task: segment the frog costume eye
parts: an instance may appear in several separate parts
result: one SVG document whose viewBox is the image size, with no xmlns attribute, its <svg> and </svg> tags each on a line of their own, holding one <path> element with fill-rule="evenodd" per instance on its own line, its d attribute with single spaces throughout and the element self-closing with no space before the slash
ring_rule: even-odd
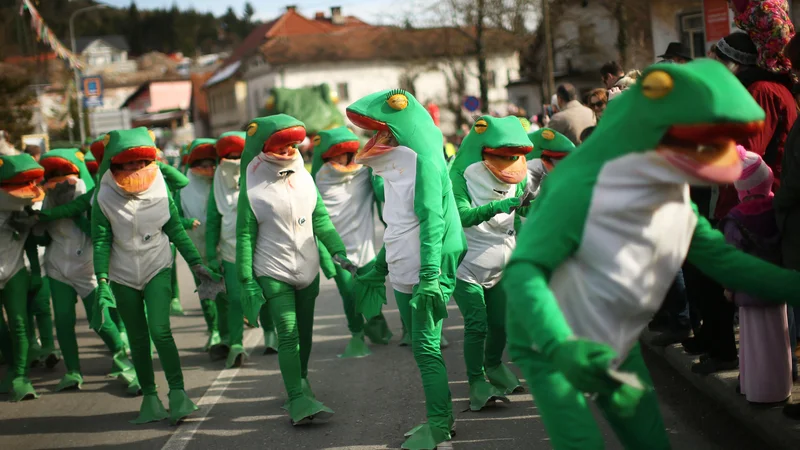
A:
<svg viewBox="0 0 800 450">
<path fill-rule="evenodd" d="M 321 143 L 321 137 L 318 135 L 314 137 L 312 141 L 314 147 L 316 147 L 320 145 Z"/>
<path fill-rule="evenodd" d="M 148 130 L 148 133 L 150 137 L 153 141 L 154 142 L 156 141 L 156 137 L 153 131 L 152 130 Z"/>
<path fill-rule="evenodd" d="M 79 160 L 83 162 L 85 161 L 85 157 L 83 153 L 79 151 L 75 153 L 75 157 Z"/>
<path fill-rule="evenodd" d="M 487 130 L 488 126 L 488 122 L 484 119 L 480 119 L 474 124 L 473 128 L 476 133 L 481 134 L 482 134 Z"/>
<path fill-rule="evenodd" d="M 405 93 L 399 90 L 391 91 L 388 96 L 386 101 L 391 108 L 398 111 L 404 110 L 409 104 L 408 98 Z"/>
<path fill-rule="evenodd" d="M 661 70 L 650 72 L 642 81 L 642 92 L 644 96 L 650 99 L 661 99 L 670 93 L 674 86 L 674 81 L 671 75 L 666 72 Z"/>
<path fill-rule="evenodd" d="M 107 134 L 103 137 L 103 145 L 104 147 L 108 145 L 110 141 L 110 136 L 111 135 Z"/>
<path fill-rule="evenodd" d="M 257 131 L 258 127 L 257 123 L 253 122 L 249 124 L 246 130 L 246 132 L 248 136 L 253 136 Z"/>
</svg>

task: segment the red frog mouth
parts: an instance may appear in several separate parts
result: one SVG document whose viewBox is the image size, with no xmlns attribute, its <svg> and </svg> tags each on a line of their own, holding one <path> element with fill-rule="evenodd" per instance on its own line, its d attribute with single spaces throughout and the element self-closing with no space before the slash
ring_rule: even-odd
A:
<svg viewBox="0 0 800 450">
<path fill-rule="evenodd" d="M 377 132 L 356 155 L 355 162 L 362 163 L 370 159 L 388 152 L 399 145 L 396 139 L 385 122 L 382 122 L 352 111 L 347 110 L 347 116 L 352 123 L 360 128 Z"/>
<path fill-rule="evenodd" d="M 275 159 L 286 161 L 292 160 L 296 157 L 297 151 L 297 146 L 305 139 L 306 131 L 303 126 L 296 126 L 280 130 L 272 134 L 265 142 L 262 148 L 263 153 Z"/>
<path fill-rule="evenodd" d="M 37 168 L 22 172 L 9 179 L 5 180 L 0 184 L 0 188 L 8 194 L 16 198 L 29 200 L 33 203 L 41 202 L 45 196 L 45 192 L 38 184 L 43 178 L 45 170 Z"/>
<path fill-rule="evenodd" d="M 356 156 L 360 146 L 359 141 L 346 141 L 331 146 L 322 156 L 323 161 L 330 164 L 333 168 L 339 172 L 346 173 L 352 172 L 359 169 L 361 165 L 355 162 Z"/>
<path fill-rule="evenodd" d="M 763 121 L 756 122 L 689 125 L 676 125 L 671 127 L 659 144 L 656 151 L 664 157 L 669 163 L 690 175 L 703 181 L 718 184 L 727 184 L 739 180 L 743 166 L 736 150 L 736 142 L 747 138 L 759 132 L 763 127 Z"/>
<path fill-rule="evenodd" d="M 509 184 L 516 184 L 522 182 L 527 174 L 527 164 L 525 155 L 532 151 L 532 146 L 527 146 L 523 147 L 500 147 L 494 148 L 488 147 L 484 147 L 482 151 L 482 156 L 484 164 L 487 168 L 499 181 Z"/>
</svg>

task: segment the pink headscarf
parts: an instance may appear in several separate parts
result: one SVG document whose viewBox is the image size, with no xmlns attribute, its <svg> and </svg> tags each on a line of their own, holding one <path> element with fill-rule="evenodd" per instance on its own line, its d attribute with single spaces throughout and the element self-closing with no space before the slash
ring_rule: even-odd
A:
<svg viewBox="0 0 800 450">
<path fill-rule="evenodd" d="M 794 27 L 789 16 L 787 0 L 731 0 L 736 12 L 734 20 L 737 27 L 748 33 L 758 50 L 758 57 L 757 66 L 772 73 L 789 74 L 795 82 L 799 81 L 792 71 L 791 63 L 782 50 L 795 34 Z"/>
</svg>

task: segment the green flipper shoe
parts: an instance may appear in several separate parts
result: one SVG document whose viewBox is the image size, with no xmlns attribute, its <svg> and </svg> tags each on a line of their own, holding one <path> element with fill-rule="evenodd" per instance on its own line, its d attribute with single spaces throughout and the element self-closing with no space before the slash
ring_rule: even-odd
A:
<svg viewBox="0 0 800 450">
<path fill-rule="evenodd" d="M 212 331 L 203 349 L 207 352 L 213 347 L 219 345 L 221 342 L 221 338 L 218 331 L 214 330 L 215 331 Z"/>
<path fill-rule="evenodd" d="M 125 371 L 133 369 L 133 365 L 128 356 L 125 350 L 120 350 L 112 356 L 112 367 L 108 377 L 112 378 L 116 378 L 120 376 Z"/>
<path fill-rule="evenodd" d="M 229 369 L 241 367 L 243 363 L 249 356 L 245 351 L 242 345 L 237 344 L 230 347 L 230 350 L 227 356 L 226 365 L 225 367 Z"/>
<path fill-rule="evenodd" d="M 500 365 L 492 368 L 485 368 L 486 375 L 490 383 L 502 391 L 506 395 L 517 393 L 524 392 L 524 388 L 517 377 L 510 370 L 507 366 L 501 363 Z"/>
<path fill-rule="evenodd" d="M 402 444 L 401 449 L 414 450 L 435 450 L 438 444 L 451 440 L 451 433 L 430 426 L 429 424 L 425 423 L 414 428 L 405 434 L 407 440 Z"/>
<path fill-rule="evenodd" d="M 327 407 L 317 400 L 305 395 L 297 399 L 290 401 L 287 408 L 293 425 L 296 426 L 306 425 L 315 422 L 323 423 L 329 420 L 333 416 L 334 411 Z"/>
<path fill-rule="evenodd" d="M 303 395 L 312 399 L 316 399 L 316 398 L 312 390 L 309 382 L 306 378 L 302 378 L 301 383 Z M 283 410 L 288 410 L 289 402 L 288 398 L 282 407 Z"/>
<path fill-rule="evenodd" d="M 278 354 L 278 339 L 276 331 L 274 329 L 269 331 L 264 331 L 264 337 L 265 347 L 264 355 L 273 354 Z"/>
<path fill-rule="evenodd" d="M 10 402 L 17 402 L 26 400 L 35 399 L 39 397 L 32 385 L 31 381 L 26 377 L 21 377 L 19 376 L 13 379 L 10 394 Z"/>
<path fill-rule="evenodd" d="M 497 388 L 491 384 L 483 380 L 481 380 L 470 384 L 470 411 L 479 411 L 487 406 L 493 405 L 498 401 L 505 403 L 509 403 L 509 399 Z"/>
<path fill-rule="evenodd" d="M 189 398 L 184 390 L 177 391 L 170 391 L 168 395 L 170 408 L 170 425 L 176 425 L 183 421 L 187 417 L 199 409 Z"/>
<path fill-rule="evenodd" d="M 134 369 L 133 368 L 123 371 L 119 376 L 127 383 L 126 394 L 133 396 L 138 396 L 142 394 L 141 387 Z"/>
<path fill-rule="evenodd" d="M 382 313 L 379 315 L 374 317 L 365 323 L 364 328 L 364 333 L 373 344 L 384 345 L 388 345 L 393 335 L 389 328 L 385 318 Z"/>
<path fill-rule="evenodd" d="M 129 422 L 133 424 L 144 424 L 163 420 L 169 417 L 169 415 L 163 405 L 157 394 L 150 394 L 143 396 L 138 418 Z"/>
<path fill-rule="evenodd" d="M 173 298 L 170 303 L 170 313 L 169 311 L 170 316 L 184 316 L 185 314 L 179 299 L 177 298 Z"/>
<path fill-rule="evenodd" d="M 29 367 L 33 368 L 38 367 L 44 364 L 44 354 L 42 348 L 39 343 L 37 338 L 29 341 L 28 357 L 28 361 Z"/>
<path fill-rule="evenodd" d="M 364 332 L 354 333 L 353 334 L 346 347 L 343 353 L 337 356 L 340 358 L 362 358 L 370 355 L 371 353 L 364 339 Z"/>
<path fill-rule="evenodd" d="M 220 343 L 211 347 L 208 351 L 212 361 L 222 360 L 227 358 L 229 354 L 231 349 L 228 345 L 224 343 Z"/>
<path fill-rule="evenodd" d="M 82 385 L 83 381 L 81 374 L 76 372 L 69 372 L 61 379 L 55 390 L 57 392 L 70 389 L 75 389 L 80 390 Z"/>
</svg>

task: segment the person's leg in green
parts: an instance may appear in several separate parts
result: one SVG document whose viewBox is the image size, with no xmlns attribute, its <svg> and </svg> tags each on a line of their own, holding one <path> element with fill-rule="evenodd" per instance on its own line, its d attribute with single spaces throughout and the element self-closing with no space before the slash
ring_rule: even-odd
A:
<svg viewBox="0 0 800 450">
<path fill-rule="evenodd" d="M 36 327 L 34 315 L 35 303 L 35 296 L 30 296 L 29 293 L 26 305 L 27 307 L 26 326 L 28 342 L 29 342 L 27 359 L 30 367 L 36 367 L 44 365 L 44 357 L 40 343 L 36 331 Z"/>
<path fill-rule="evenodd" d="M 218 325 L 218 319 L 217 306 L 215 300 L 200 300 L 203 316 L 207 326 L 207 332 L 209 337 L 204 347 L 204 351 L 209 351 L 213 348 L 222 345 L 222 341 L 220 335 Z M 197 280 L 195 277 L 195 285 L 198 285 Z M 227 351 L 225 353 L 227 356 Z"/>
<path fill-rule="evenodd" d="M 222 330 L 224 325 L 227 329 L 228 341 L 230 345 L 230 350 L 227 357 L 226 368 L 240 367 L 243 362 L 248 356 L 245 351 L 243 345 L 243 333 L 244 329 L 243 316 L 243 308 L 241 302 L 241 285 L 238 279 L 235 264 L 226 261 L 222 261 L 223 275 L 227 292 L 224 294 L 220 294 L 220 297 L 225 296 L 226 304 L 226 311 L 224 314 L 218 300 L 218 308 L 220 312 L 220 330 Z M 226 316 L 223 321 L 223 314 Z M 266 306 L 263 310 L 267 310 Z"/>
<path fill-rule="evenodd" d="M 278 332 L 278 360 L 285 388 L 287 392 L 288 401 L 285 407 L 288 411 L 294 425 L 308 424 L 313 420 L 321 421 L 327 420 L 334 412 L 315 399 L 307 382 L 308 360 L 310 356 L 313 327 L 313 316 L 315 301 L 319 291 L 319 281 L 318 276 L 311 285 L 303 289 L 297 290 L 291 285 L 266 277 L 259 277 L 258 282 L 268 303 L 263 308 L 269 308 Z"/>
<path fill-rule="evenodd" d="M 42 281 L 42 286 L 34 300 L 35 307 L 33 313 L 39 333 L 42 348 L 41 354 L 45 361 L 46 368 L 52 368 L 56 366 L 61 359 L 61 352 L 56 349 L 55 341 L 53 317 L 50 304 L 51 294 L 49 277 L 44 277 Z"/>
<path fill-rule="evenodd" d="M 470 409 L 477 412 L 486 406 L 499 400 L 505 402 L 509 401 L 502 392 L 486 381 L 486 375 L 484 371 L 484 358 L 488 351 L 487 331 L 488 325 L 485 291 L 482 286 L 461 280 L 457 280 L 454 297 L 464 320 L 464 358 L 467 370 L 470 396 Z"/>
<path fill-rule="evenodd" d="M 170 315 L 175 316 L 183 316 L 185 314 L 180 301 L 180 293 L 177 272 L 177 251 L 174 244 L 170 244 L 172 253 L 172 259 L 173 259 L 171 280 L 172 290 L 173 293 L 170 305 Z"/>
<path fill-rule="evenodd" d="M 0 303 L 5 311 L 8 320 L 7 335 L 3 339 L 3 352 L 9 355 L 10 365 L 5 381 L 0 384 L 0 393 L 10 393 L 10 401 L 14 402 L 39 397 L 28 378 L 28 336 L 26 328 L 28 315 L 27 306 L 27 298 L 29 283 L 27 270 L 23 268 L 9 280 L 0 292 Z"/>
<path fill-rule="evenodd" d="M 400 316 L 402 328 L 402 335 L 398 346 L 411 346 L 412 339 L 411 338 L 411 317 L 410 296 L 407 300 L 396 297 L 398 293 L 395 289 L 395 298 Z"/>
<path fill-rule="evenodd" d="M 260 312 L 259 319 L 263 332 L 265 348 L 263 354 L 265 355 L 278 353 L 278 336 L 272 314 L 271 309 L 267 307 L 263 307 Z"/>
<path fill-rule="evenodd" d="M 356 301 L 353 290 L 353 285 L 354 281 L 350 272 L 344 269 L 340 265 L 335 265 L 336 272 L 334 279 L 341 297 L 348 328 L 351 334 L 351 338 L 342 354 L 338 355 L 341 358 L 355 358 L 366 357 L 372 353 L 367 346 L 365 341 L 364 326 L 364 319 L 362 315 L 356 312 Z"/>
<path fill-rule="evenodd" d="M 56 392 L 68 389 L 80 389 L 83 381 L 79 357 L 77 338 L 75 333 L 76 323 L 76 313 L 75 309 L 77 298 L 77 294 L 71 286 L 54 279 L 50 279 L 51 293 L 54 313 L 56 319 L 55 323 L 56 333 L 63 356 L 67 372 L 56 387 Z"/>
<path fill-rule="evenodd" d="M 127 330 L 123 321 L 119 313 L 117 308 L 108 308 L 107 311 L 111 319 L 115 325 L 120 335 L 120 337 L 125 347 L 127 353 L 130 349 L 130 346 L 128 338 Z"/>
<path fill-rule="evenodd" d="M 502 357 L 506 344 L 506 333 L 505 329 L 506 317 L 506 294 L 502 287 L 497 285 L 484 291 L 485 302 L 487 314 L 487 331 L 485 349 L 485 358 L 483 363 L 487 377 L 491 384 L 507 395 L 524 390 L 519 380 L 502 361 Z"/>
</svg>

